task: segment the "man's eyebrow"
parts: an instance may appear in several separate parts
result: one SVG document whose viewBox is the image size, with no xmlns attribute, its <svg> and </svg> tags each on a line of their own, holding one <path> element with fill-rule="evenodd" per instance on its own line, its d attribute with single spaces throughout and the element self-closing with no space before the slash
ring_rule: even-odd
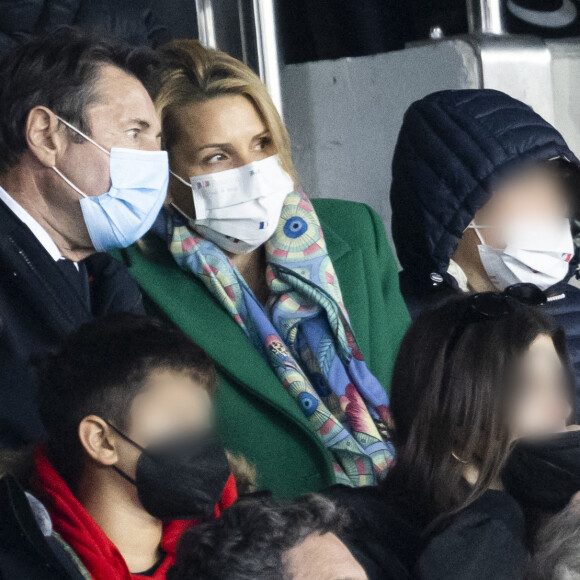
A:
<svg viewBox="0 0 580 580">
<path fill-rule="evenodd" d="M 138 118 L 134 118 L 127 121 L 127 124 L 135 124 L 139 125 L 142 129 L 147 129 L 151 127 L 151 124 L 147 121 Z"/>
</svg>

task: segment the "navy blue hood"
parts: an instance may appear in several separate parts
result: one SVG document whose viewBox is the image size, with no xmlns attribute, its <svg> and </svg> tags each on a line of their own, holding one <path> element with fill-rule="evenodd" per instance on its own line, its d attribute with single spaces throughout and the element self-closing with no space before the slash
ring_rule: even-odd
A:
<svg viewBox="0 0 580 580">
<path fill-rule="evenodd" d="M 404 270 L 417 284 L 432 286 L 433 280 L 453 283 L 447 273 L 450 258 L 456 250 L 458 241 L 475 214 L 488 200 L 498 180 L 508 172 L 518 167 L 558 157 L 565 158 L 580 169 L 580 163 L 557 130 L 525 104 L 499 91 L 481 89 L 436 92 L 412 104 L 406 112 L 395 150 L 391 191 L 392 231 L 399 260 Z"/>
</svg>

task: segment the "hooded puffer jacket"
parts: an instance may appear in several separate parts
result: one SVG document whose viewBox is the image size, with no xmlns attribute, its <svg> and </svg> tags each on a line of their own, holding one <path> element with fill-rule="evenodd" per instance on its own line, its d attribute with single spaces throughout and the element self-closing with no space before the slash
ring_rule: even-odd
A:
<svg viewBox="0 0 580 580">
<path fill-rule="evenodd" d="M 393 237 L 401 266 L 400 287 L 411 314 L 414 318 L 420 311 L 459 291 L 456 280 L 447 272 L 450 261 L 465 230 L 478 210 L 488 201 L 498 182 L 507 174 L 517 168 L 556 158 L 566 159 L 580 171 L 580 162 L 567 145 L 560 133 L 528 106 L 499 91 L 481 89 L 436 92 L 412 104 L 406 112 L 394 154 L 391 193 Z M 555 317 L 567 333 L 569 350 L 574 365 L 578 395 L 580 384 L 580 289 L 568 284 L 569 277 L 547 291 L 550 296 L 566 296 L 541 307 Z M 577 248 L 569 273 L 571 277 L 578 264 L 580 252 Z"/>
</svg>

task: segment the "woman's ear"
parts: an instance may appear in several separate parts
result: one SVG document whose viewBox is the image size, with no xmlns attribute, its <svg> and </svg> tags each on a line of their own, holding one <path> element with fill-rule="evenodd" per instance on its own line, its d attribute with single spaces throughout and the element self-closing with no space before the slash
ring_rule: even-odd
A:
<svg viewBox="0 0 580 580">
<path fill-rule="evenodd" d="M 112 465 L 116 463 L 118 459 L 115 437 L 107 423 L 101 418 L 95 415 L 89 415 L 82 420 L 79 425 L 78 433 L 80 441 L 85 451 L 90 458 L 101 465 Z"/>
<path fill-rule="evenodd" d="M 59 122 L 55 114 L 47 108 L 43 106 L 36 106 L 28 114 L 25 130 L 25 136 L 29 151 L 37 158 L 39 162 L 47 167 L 51 167 L 55 166 L 57 155 L 66 145 L 66 137 L 64 132 L 59 131 Z"/>
</svg>

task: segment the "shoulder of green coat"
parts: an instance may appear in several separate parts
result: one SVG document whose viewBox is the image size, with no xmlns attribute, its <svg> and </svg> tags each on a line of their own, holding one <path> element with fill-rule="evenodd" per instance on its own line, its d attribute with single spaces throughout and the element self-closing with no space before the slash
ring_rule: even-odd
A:
<svg viewBox="0 0 580 580">
<path fill-rule="evenodd" d="M 360 225 L 366 223 L 368 224 L 370 219 L 370 212 L 374 211 L 368 205 L 359 202 L 336 199 L 320 198 L 312 200 L 313 205 L 320 219 L 328 222 L 333 226 L 345 226 L 349 224 Z"/>
<path fill-rule="evenodd" d="M 387 261 L 394 260 L 390 246 L 387 246 L 386 233 L 383 222 L 375 210 L 366 204 L 358 202 L 333 199 L 314 199 L 313 204 L 318 215 L 326 237 L 329 228 L 344 241 L 352 247 L 357 247 L 363 249 L 371 249 L 379 253 L 388 252 Z"/>
</svg>

